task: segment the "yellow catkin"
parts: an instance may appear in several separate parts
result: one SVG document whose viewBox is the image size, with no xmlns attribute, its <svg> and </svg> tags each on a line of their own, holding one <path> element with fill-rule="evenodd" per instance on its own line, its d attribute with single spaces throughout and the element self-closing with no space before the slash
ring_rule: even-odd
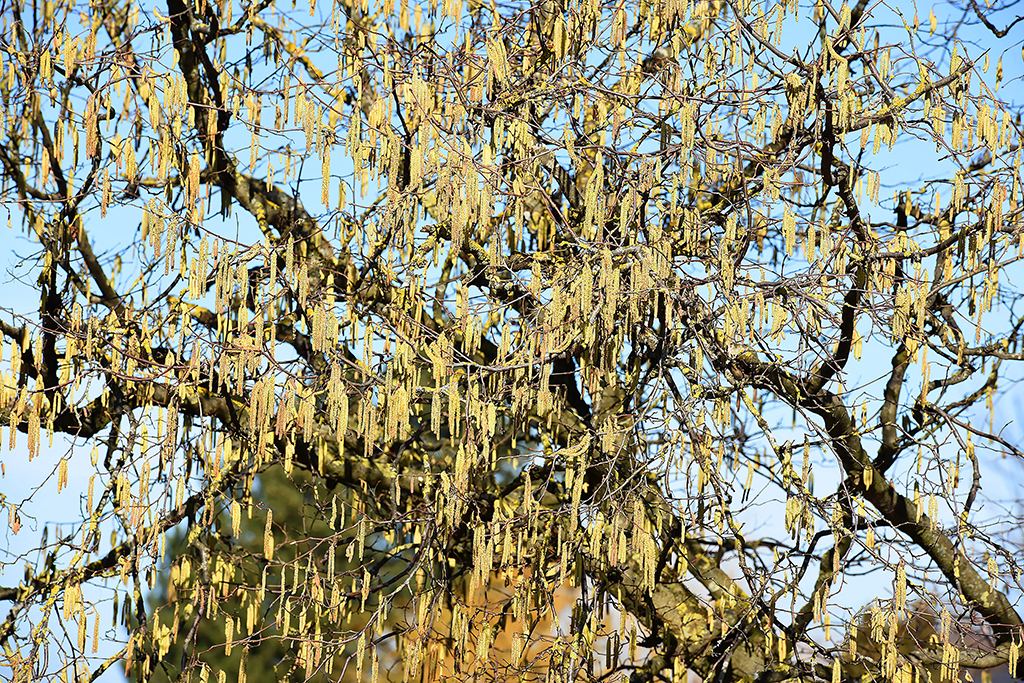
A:
<svg viewBox="0 0 1024 683">
<path fill-rule="evenodd" d="M 272 527 L 272 509 L 267 509 L 267 517 L 264 535 L 264 557 L 268 560 L 272 558 L 273 554 L 274 539 Z"/>
<path fill-rule="evenodd" d="M 785 248 L 788 255 L 792 255 L 796 242 L 796 219 L 794 215 L 787 206 L 784 210 L 783 221 L 783 229 L 785 241 Z"/>
<path fill-rule="evenodd" d="M 902 611 L 905 609 L 907 596 L 907 585 L 905 563 L 901 560 L 898 565 L 897 570 L 895 596 L 895 600 L 898 610 Z"/>
</svg>

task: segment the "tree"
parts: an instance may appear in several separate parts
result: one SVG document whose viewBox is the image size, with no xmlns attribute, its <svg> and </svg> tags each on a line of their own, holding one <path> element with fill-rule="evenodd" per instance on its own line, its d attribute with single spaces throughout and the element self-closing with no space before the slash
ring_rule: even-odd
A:
<svg viewBox="0 0 1024 683">
<path fill-rule="evenodd" d="M 10 346 L 0 405 L 11 449 L 26 437 L 30 459 L 58 435 L 68 450 L 56 468 L 5 497 L 11 534 L 23 533 L 22 512 L 92 462 L 77 529 L 43 539 L 20 584 L 0 588 L 9 610 L 0 630 L 6 664 L 18 679 L 89 680 L 117 664 L 140 680 L 356 680 L 653 680 L 756 681 L 955 680 L 968 668 L 1017 667 L 1021 637 L 1019 516 L 991 511 L 1021 494 L 1013 484 L 1021 454 L 995 405 L 1020 377 L 1021 294 L 1011 286 L 1022 247 L 1021 126 L 1008 42 L 1013 9 L 969 3 L 927 23 L 874 4 L 760 4 L 742 0 L 491 3 L 338 1 L 331 7 L 172 0 L 148 8 L 107 0 L 47 2 L 4 6 L 0 164 L 4 204 L 35 243 L 26 266 L 40 293 L 34 311 L 9 310 L 0 327 Z M 113 657 L 95 655 L 98 640 L 116 644 Z"/>
</svg>

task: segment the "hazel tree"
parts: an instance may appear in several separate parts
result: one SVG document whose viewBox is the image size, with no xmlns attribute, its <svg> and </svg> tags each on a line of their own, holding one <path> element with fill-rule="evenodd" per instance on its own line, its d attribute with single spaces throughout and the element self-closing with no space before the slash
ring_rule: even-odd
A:
<svg viewBox="0 0 1024 683">
<path fill-rule="evenodd" d="M 518 2 L 370 0 L 302 3 L 169 0 L 151 6 L 113 0 L 10 2 L 0 14 L 0 193 L 12 227 L 32 244 L 17 273 L 39 291 L 38 306 L 4 309 L 0 415 L 11 460 L 61 453 L 34 481 L 5 482 L 7 537 L 40 534 L 34 554 L 3 557 L 1 660 L 15 680 L 89 681 L 117 667 L 136 680 L 655 680 L 943 683 L 1006 664 L 1014 674 L 1021 652 L 1019 517 L 1010 513 L 1021 454 L 999 401 L 1020 377 L 1021 300 L 1013 284 L 1023 246 L 1019 82 L 1012 5 L 951 5 L 920 19 L 876 3 L 603 0 Z M 33 508 L 80 488 L 77 524 L 52 528 Z"/>
</svg>

